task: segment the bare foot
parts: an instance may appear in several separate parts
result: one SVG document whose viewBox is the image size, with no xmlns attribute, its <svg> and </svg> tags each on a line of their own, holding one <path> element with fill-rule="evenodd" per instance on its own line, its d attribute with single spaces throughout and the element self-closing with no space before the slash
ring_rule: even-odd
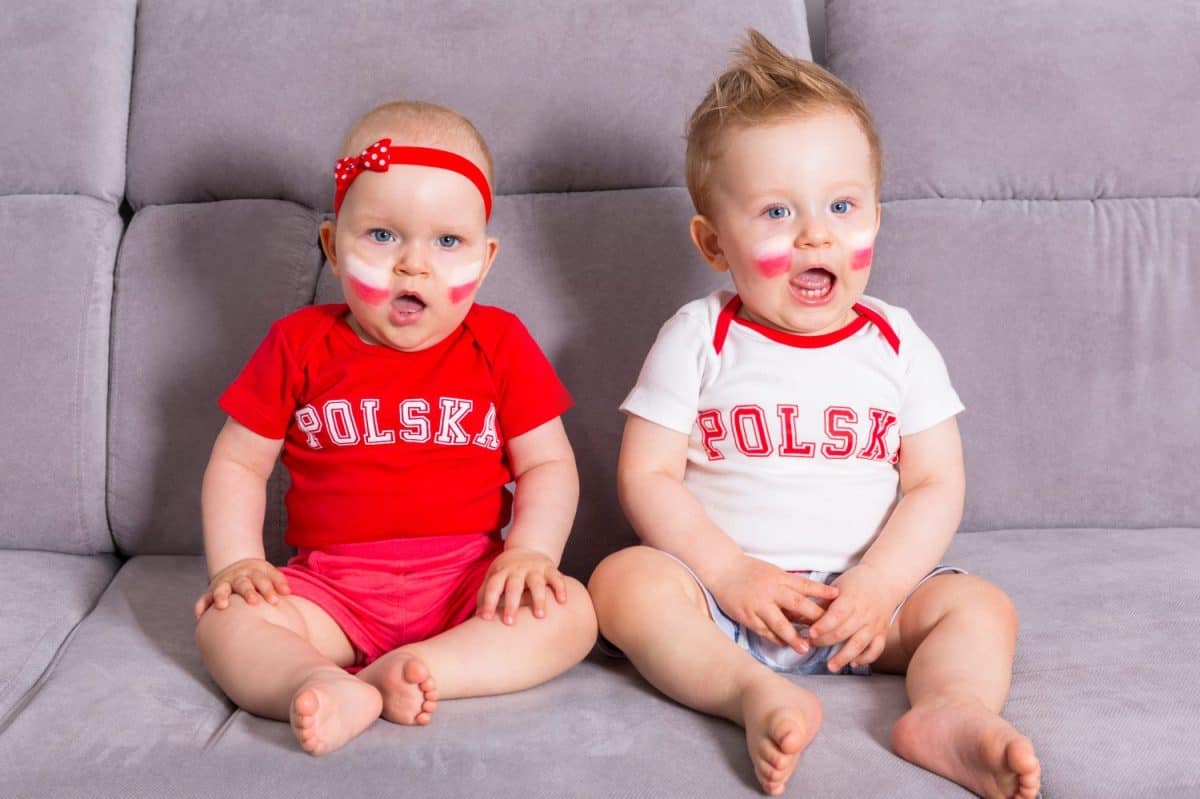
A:
<svg viewBox="0 0 1200 799">
<path fill-rule="evenodd" d="M 816 734 L 821 722 L 821 708 L 817 698 L 799 686 L 776 674 L 767 674 L 748 686 L 742 695 L 742 712 L 749 753 L 758 779 L 765 793 L 773 796 L 782 794 L 797 764 L 799 755 Z"/>
<path fill-rule="evenodd" d="M 907 760 L 954 781 L 986 799 L 1034 799 L 1039 793 L 1041 770 L 1032 742 L 1016 730 L 1010 723 L 981 704 L 964 702 L 937 702 L 915 706 L 898 721 L 893 729 L 893 744 L 897 753 Z"/>
<path fill-rule="evenodd" d="M 380 716 L 382 701 L 379 691 L 339 669 L 319 672 L 299 689 L 293 697 L 290 710 L 290 720 L 293 730 L 303 749 L 313 755 L 324 755 L 337 749 L 364 730 Z"/>
<path fill-rule="evenodd" d="M 395 650 L 386 654 L 358 673 L 358 678 L 376 687 L 383 697 L 382 717 L 394 723 L 409 725 L 425 725 L 429 723 L 437 705 L 436 683 L 424 662 L 415 656 L 402 650 Z"/>
</svg>

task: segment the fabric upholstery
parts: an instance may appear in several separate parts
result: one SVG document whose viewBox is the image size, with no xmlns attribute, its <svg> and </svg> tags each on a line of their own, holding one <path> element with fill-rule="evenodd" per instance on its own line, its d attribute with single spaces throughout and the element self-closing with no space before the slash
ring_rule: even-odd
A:
<svg viewBox="0 0 1200 799">
<path fill-rule="evenodd" d="M 312 301 L 319 263 L 317 235 L 319 215 L 294 204 L 267 200 L 247 200 L 147 208 L 133 216 L 117 265 L 118 292 L 113 315 L 113 390 L 110 404 L 109 517 L 118 547 L 127 553 L 202 551 L 199 503 L 201 479 L 215 437 L 225 418 L 215 403 L 220 393 L 236 376 L 274 319 Z M 267 541 L 281 541 L 282 486 L 279 470 L 269 485 Z"/>
<path fill-rule="evenodd" d="M 0 412 L 4 419 L 3 467 L 0 471 L 0 548 L 36 548 L 75 553 L 112 551 L 104 510 L 105 409 L 108 386 L 108 342 L 113 263 L 123 225 L 113 206 L 87 196 L 0 196 L 0 237 L 5 241 L 4 268 L 0 270 L 0 292 L 7 302 L 0 323 L 0 359 L 6 376 L 0 383 Z"/>
<path fill-rule="evenodd" d="M 885 198 L 967 197 L 985 199 L 1092 199 L 1130 197 L 1200 196 L 1200 113 L 1195 76 L 1200 62 L 1200 8 L 1191 0 L 1156 0 L 1151 5 L 1117 0 L 1061 0 L 1046 6 L 1019 0 L 999 0 L 983 3 L 948 3 L 932 0 L 898 3 L 885 0 L 828 0 L 826 48 L 831 69 L 862 92 L 877 121 L 885 149 Z"/>
<path fill-rule="evenodd" d="M 65 0 L 47 0 L 36 3 L 8 3 L 0 27 L 5 45 L 0 48 L 0 105 L 4 110 L 4 123 L 0 128 L 0 194 L 87 194 L 116 205 L 124 194 L 126 137 L 129 107 L 135 0 L 111 0 L 81 4 Z"/>
<path fill-rule="evenodd" d="M 0 583 L 0 606 L 4 623 L 0 625 L 0 735 L 11 716 L 19 711 L 33 687 L 68 639 L 72 630 L 93 608 L 102 591 L 116 572 L 119 561 L 110 555 L 91 556 L 16 550 L 0 550 L 0 571 L 5 577 Z"/>
<path fill-rule="evenodd" d="M 144 556 L 127 562 L 22 713 L 0 735 L 0 795 L 78 796 L 82 769 L 99 796 L 133 796 L 165 791 L 180 797 L 212 795 L 214 784 L 238 796 L 286 783 L 290 794 L 318 797 L 343 784 L 365 795 L 419 789 L 423 796 L 758 797 L 739 728 L 681 707 L 654 691 L 625 662 L 597 655 L 546 686 L 512 695 L 442 703 L 428 728 L 403 728 L 380 720 L 351 746 L 314 760 L 295 747 L 289 725 L 235 711 L 205 674 L 192 640 L 190 602 L 205 583 L 199 557 Z M 1014 683 L 1005 713 L 1038 742 L 1047 799 L 1193 795 L 1200 783 L 1188 745 L 1200 695 L 1178 676 L 1191 668 L 1191 652 L 1162 642 L 1196 640 L 1199 557 L 1195 529 L 1089 530 L 1013 530 L 959 535 L 944 560 L 992 580 L 1011 594 L 1022 620 Z M 865 677 L 801 677 L 796 680 L 819 695 L 825 707 L 825 725 L 804 755 L 789 795 L 917 799 L 969 796 L 959 788 L 892 755 L 889 728 L 906 707 L 902 678 L 888 675 Z"/>
<path fill-rule="evenodd" d="M 808 55 L 803 2 L 655 2 L 589 0 L 567 3 L 486 4 L 461 0 L 439 3 L 435 14 L 381 0 L 365 0 L 348 5 L 305 0 L 280 9 L 272 3 L 175 2 L 144 0 L 138 5 L 138 43 L 130 133 L 129 198 L 133 205 L 271 196 L 330 211 L 333 166 L 342 138 L 353 119 L 379 102 L 399 98 L 430 100 L 453 107 L 477 123 L 496 159 L 499 194 L 673 185 L 682 185 L 682 126 L 741 32 L 754 25 L 793 53 Z"/>
</svg>

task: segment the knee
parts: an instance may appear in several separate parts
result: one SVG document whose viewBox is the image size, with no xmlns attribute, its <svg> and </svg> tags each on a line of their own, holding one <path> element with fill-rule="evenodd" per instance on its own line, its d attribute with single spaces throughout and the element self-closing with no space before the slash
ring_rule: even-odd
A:
<svg viewBox="0 0 1200 799">
<path fill-rule="evenodd" d="M 566 611 L 565 620 L 571 643 L 577 642 L 585 655 L 591 649 L 597 638 L 598 626 L 592 600 L 587 590 L 581 582 L 571 577 L 565 577 L 566 603 L 561 608 Z"/>
<path fill-rule="evenodd" d="M 602 632 L 611 620 L 638 613 L 650 603 L 656 604 L 681 596 L 697 606 L 703 606 L 705 602 L 697 583 L 685 569 L 664 553 L 646 546 L 634 546 L 609 555 L 595 569 L 588 583 L 588 587 Z"/>
<path fill-rule="evenodd" d="M 203 654 L 217 647 L 232 633 L 248 625 L 264 622 L 287 628 L 304 636 L 307 631 L 302 618 L 284 596 L 276 606 L 264 601 L 250 605 L 239 595 L 230 595 L 228 607 L 220 610 L 212 605 L 203 613 L 197 622 L 194 636 L 196 644 Z"/>
<path fill-rule="evenodd" d="M 977 619 L 986 618 L 1008 630 L 1015 637 L 1019 623 L 1018 612 L 1010 597 L 1000 588 L 986 579 L 973 575 L 952 575 L 956 580 L 954 604 L 949 610 L 968 614 Z"/>
</svg>

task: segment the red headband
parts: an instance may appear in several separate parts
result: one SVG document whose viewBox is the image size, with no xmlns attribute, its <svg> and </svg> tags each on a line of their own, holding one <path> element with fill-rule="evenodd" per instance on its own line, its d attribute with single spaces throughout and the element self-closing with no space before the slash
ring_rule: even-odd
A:
<svg viewBox="0 0 1200 799">
<path fill-rule="evenodd" d="M 492 204 L 491 190 L 485 176 L 475 164 L 463 156 L 445 150 L 422 147 L 402 146 L 392 147 L 390 138 L 383 138 L 365 149 L 360 155 L 339 159 L 335 167 L 335 184 L 334 213 L 338 212 L 350 185 L 363 170 L 386 172 L 390 164 L 404 164 L 426 166 L 454 171 L 469 179 L 481 193 L 485 208 L 485 219 L 490 219 Z"/>
</svg>

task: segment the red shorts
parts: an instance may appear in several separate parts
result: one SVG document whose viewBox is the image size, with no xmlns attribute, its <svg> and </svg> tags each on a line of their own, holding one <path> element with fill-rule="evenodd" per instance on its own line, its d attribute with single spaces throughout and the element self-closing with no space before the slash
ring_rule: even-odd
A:
<svg viewBox="0 0 1200 799">
<path fill-rule="evenodd" d="M 348 670 L 354 672 L 399 646 L 428 639 L 469 619 L 476 610 L 478 593 L 492 560 L 504 549 L 499 535 L 474 534 L 470 535 L 425 537 L 327 546 L 319 550 L 303 549 L 282 568 L 292 594 L 310 600 L 333 618 L 355 649 L 356 661 Z"/>
</svg>

